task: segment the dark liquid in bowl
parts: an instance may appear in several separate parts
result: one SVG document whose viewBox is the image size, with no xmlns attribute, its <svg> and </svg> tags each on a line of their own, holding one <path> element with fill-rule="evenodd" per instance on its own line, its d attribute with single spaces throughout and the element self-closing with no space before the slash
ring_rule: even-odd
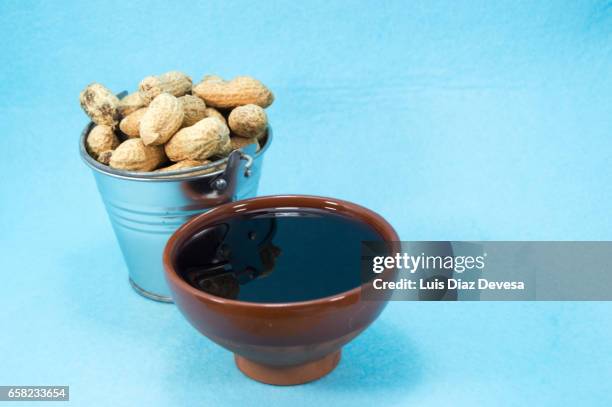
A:
<svg viewBox="0 0 612 407">
<path fill-rule="evenodd" d="M 226 221 L 202 230 L 183 245 L 176 260 L 176 266 L 179 273 L 189 284 L 201 290 L 220 297 L 252 302 L 271 303 L 306 301 L 333 295 L 355 288 L 361 284 L 360 275 L 361 241 L 382 241 L 381 236 L 369 225 L 344 216 L 317 209 L 293 209 L 292 208 L 238 214 Z"/>
</svg>

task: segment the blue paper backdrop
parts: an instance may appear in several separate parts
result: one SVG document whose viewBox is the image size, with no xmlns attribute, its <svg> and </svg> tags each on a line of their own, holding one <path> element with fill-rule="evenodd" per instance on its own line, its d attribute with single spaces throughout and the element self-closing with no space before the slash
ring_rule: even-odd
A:
<svg viewBox="0 0 612 407">
<path fill-rule="evenodd" d="M 234 368 L 231 354 L 204 339 L 185 323 L 175 307 L 146 301 L 130 291 L 126 270 L 91 175 L 78 156 L 76 139 L 87 121 L 78 104 L 78 92 L 90 81 L 99 81 L 116 91 L 133 88 L 146 75 L 179 68 L 197 79 L 209 72 L 229 77 L 250 73 L 273 88 L 277 100 L 268 112 L 277 137 L 266 159 L 260 194 L 311 193 L 352 200 L 384 214 L 405 240 L 509 239 L 612 240 L 610 168 L 612 163 L 612 4 L 608 1 L 370 1 L 238 1 L 206 2 L 42 1 L 0 1 L 0 256 L 2 267 L 0 294 L 0 384 L 69 384 L 73 405 L 265 405 L 269 406 L 442 405 L 551 406 L 612 404 L 608 386 L 612 378 L 612 305 L 601 303 L 393 303 L 369 330 L 345 348 L 343 361 L 331 375 L 315 383 L 291 388 L 270 387 L 248 380 Z"/>
</svg>

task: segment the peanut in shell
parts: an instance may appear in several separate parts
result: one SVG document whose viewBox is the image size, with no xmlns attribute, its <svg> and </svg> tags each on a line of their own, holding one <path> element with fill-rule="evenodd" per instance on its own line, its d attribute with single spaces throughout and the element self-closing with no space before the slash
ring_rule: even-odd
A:
<svg viewBox="0 0 612 407">
<path fill-rule="evenodd" d="M 162 93 L 152 101 L 143 115 L 140 121 L 139 133 L 145 145 L 160 145 L 165 143 L 178 131 L 182 124 L 184 116 L 183 107 L 176 97 L 167 93 Z"/>
<path fill-rule="evenodd" d="M 109 126 L 113 128 L 117 126 L 120 117 L 119 108 L 119 100 L 109 89 L 98 83 L 90 83 L 80 94 L 80 104 L 85 112 L 95 124 Z"/>
<path fill-rule="evenodd" d="M 131 113 L 122 119 L 119 125 L 120 130 L 129 138 L 140 137 L 140 125 L 142 118 L 147 110 L 147 108 L 145 107 L 137 110 Z"/>
<path fill-rule="evenodd" d="M 131 171 L 151 171 L 157 168 L 166 161 L 163 147 L 152 145 L 145 145 L 140 138 L 131 138 L 120 144 L 113 152 L 109 163 L 112 168 Z"/>
<path fill-rule="evenodd" d="M 182 72 L 175 71 L 171 71 L 157 76 L 148 76 L 141 81 L 139 85 L 139 93 L 145 105 L 149 104 L 159 95 L 163 93 L 168 93 L 176 97 L 182 96 L 190 92 L 192 87 L 192 81 L 190 77 Z"/>
<path fill-rule="evenodd" d="M 203 99 L 208 107 L 213 107 L 227 109 L 249 104 L 255 104 L 261 107 L 267 107 L 272 104 L 274 97 L 271 91 L 261 82 L 249 76 L 239 76 L 229 81 L 225 81 L 215 76 L 207 76 L 200 83 L 193 87 L 192 92 L 197 96 Z"/>
<path fill-rule="evenodd" d="M 138 110 L 145 107 L 145 103 L 141 96 L 140 92 L 136 92 L 129 94 L 124 97 L 120 99 L 118 107 L 121 117 L 125 117 Z"/>
<path fill-rule="evenodd" d="M 102 152 L 115 149 L 119 144 L 119 140 L 110 126 L 106 125 L 96 125 L 91 130 L 87 136 L 86 143 L 86 147 L 89 153 L 96 159 Z"/>
<path fill-rule="evenodd" d="M 247 104 L 249 105 L 239 106 L 232 110 L 228 117 L 228 124 L 233 134 L 240 137 L 251 138 L 255 137 L 260 138 L 262 134 L 264 134 L 268 124 L 267 115 L 262 107 L 252 104 Z"/>
<path fill-rule="evenodd" d="M 193 125 L 204 118 L 207 117 L 206 112 L 206 106 L 204 101 L 197 96 L 189 95 L 185 95 L 178 98 L 179 102 L 183 105 L 184 117 L 182 127 L 188 127 Z"/>
<path fill-rule="evenodd" d="M 176 162 L 188 159 L 197 160 L 205 160 L 213 156 L 218 152 L 224 137 L 229 136 L 229 129 L 221 122 L 215 118 L 205 118 L 192 126 L 181 129 L 165 144 L 165 151 L 170 160 Z"/>
</svg>

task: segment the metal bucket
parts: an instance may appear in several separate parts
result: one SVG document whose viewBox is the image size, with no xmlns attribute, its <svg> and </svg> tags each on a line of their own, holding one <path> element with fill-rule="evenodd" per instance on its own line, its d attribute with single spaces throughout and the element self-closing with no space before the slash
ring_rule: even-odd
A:
<svg viewBox="0 0 612 407">
<path fill-rule="evenodd" d="M 83 160 L 93 171 L 94 176 L 128 269 L 130 285 L 140 294 L 156 301 L 173 302 L 165 280 L 162 262 L 162 255 L 165 244 L 172 233 L 190 218 L 223 203 L 254 197 L 257 192 L 264 156 L 272 141 L 272 131 L 268 128 L 268 133 L 258 153 L 255 145 L 250 145 L 239 151 L 235 151 L 223 160 L 204 166 L 175 171 L 147 173 L 115 170 L 94 160 L 87 152 L 85 141 L 94 124 L 90 123 L 83 131 L 80 141 L 80 153 Z M 221 164 L 226 164 L 225 169 L 216 169 Z"/>
</svg>

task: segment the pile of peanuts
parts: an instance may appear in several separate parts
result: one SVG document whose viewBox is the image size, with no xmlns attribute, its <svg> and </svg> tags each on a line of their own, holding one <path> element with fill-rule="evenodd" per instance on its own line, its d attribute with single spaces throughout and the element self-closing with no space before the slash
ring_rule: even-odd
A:
<svg viewBox="0 0 612 407">
<path fill-rule="evenodd" d="M 200 83 L 193 86 L 191 78 L 184 73 L 173 71 L 156 76 L 145 77 L 140 83 L 137 91 L 119 99 L 109 89 L 97 83 L 90 84 L 80 93 L 80 105 L 95 124 L 87 136 L 86 147 L 89 154 L 99 162 L 116 169 L 130 171 L 172 171 L 205 165 L 228 156 L 233 151 L 254 143 L 259 150 L 259 143 L 266 137 L 268 121 L 264 108 L 270 106 L 274 100 L 272 92 L 258 80 L 247 76 L 236 77 L 228 81 L 213 75 L 205 76 Z"/>
</svg>

